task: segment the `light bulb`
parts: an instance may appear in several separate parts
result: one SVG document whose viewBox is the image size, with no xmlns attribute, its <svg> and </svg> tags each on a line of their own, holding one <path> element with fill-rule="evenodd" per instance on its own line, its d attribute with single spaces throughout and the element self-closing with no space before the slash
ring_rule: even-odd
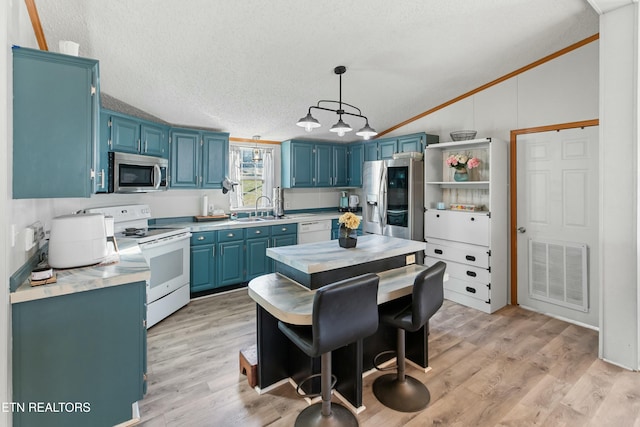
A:
<svg viewBox="0 0 640 427">
<path fill-rule="evenodd" d="M 304 128 L 306 132 L 311 132 L 313 128 L 312 129 L 311 123 L 307 123 Z"/>
<path fill-rule="evenodd" d="M 370 136 L 368 135 L 366 135 L 362 138 L 365 140 L 369 140 L 370 138 Z"/>
<path fill-rule="evenodd" d="M 338 136 L 343 137 L 345 134 L 344 130 L 340 129 L 337 133 L 338 133 Z"/>
</svg>

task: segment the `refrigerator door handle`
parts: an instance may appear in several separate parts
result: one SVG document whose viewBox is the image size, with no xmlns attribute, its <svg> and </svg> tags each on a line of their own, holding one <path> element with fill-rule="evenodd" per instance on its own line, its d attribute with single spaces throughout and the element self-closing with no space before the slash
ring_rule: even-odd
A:
<svg viewBox="0 0 640 427">
<path fill-rule="evenodd" d="M 380 186 L 380 205 L 379 212 L 381 228 L 382 235 L 385 235 L 385 231 L 387 219 L 387 169 L 385 164 L 382 169 L 381 179 Z"/>
</svg>

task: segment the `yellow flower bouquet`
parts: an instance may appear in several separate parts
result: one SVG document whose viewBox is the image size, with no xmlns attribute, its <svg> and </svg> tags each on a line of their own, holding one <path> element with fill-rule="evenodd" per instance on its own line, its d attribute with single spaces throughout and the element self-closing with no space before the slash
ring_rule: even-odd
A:
<svg viewBox="0 0 640 427">
<path fill-rule="evenodd" d="M 358 228 L 360 224 L 360 219 L 358 216 L 351 212 L 347 212 L 345 213 L 339 217 L 338 221 L 340 224 L 344 224 L 345 227 L 349 229 L 354 230 Z"/>
<path fill-rule="evenodd" d="M 344 248 L 355 248 L 357 241 L 357 234 L 356 230 L 360 224 L 360 218 L 353 213 L 347 212 L 340 216 L 338 220 L 340 225 L 339 240 L 339 245 Z"/>
</svg>

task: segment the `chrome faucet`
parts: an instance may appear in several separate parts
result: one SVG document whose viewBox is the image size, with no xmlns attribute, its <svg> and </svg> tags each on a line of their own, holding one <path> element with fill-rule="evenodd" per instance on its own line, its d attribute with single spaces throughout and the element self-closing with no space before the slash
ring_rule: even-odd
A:
<svg viewBox="0 0 640 427">
<path fill-rule="evenodd" d="M 256 199 L 255 208 L 255 216 L 257 219 L 258 213 L 258 203 L 260 199 L 265 198 L 269 201 L 269 206 L 272 203 L 270 198 L 266 196 L 262 195 L 264 196 L 261 196 Z"/>
</svg>

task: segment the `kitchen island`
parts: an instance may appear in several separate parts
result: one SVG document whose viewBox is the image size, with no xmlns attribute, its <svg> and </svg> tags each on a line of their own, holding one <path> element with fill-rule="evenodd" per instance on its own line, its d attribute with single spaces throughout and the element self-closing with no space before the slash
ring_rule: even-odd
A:
<svg viewBox="0 0 640 427">
<path fill-rule="evenodd" d="M 249 295 L 257 304 L 258 386 L 262 392 L 279 385 L 290 378 L 296 383 L 300 383 L 307 375 L 320 373 L 320 358 L 310 359 L 285 337 L 277 327 L 278 321 L 301 325 L 311 325 L 313 300 L 317 288 L 329 283 L 370 272 L 379 275 L 378 304 L 409 301 L 415 276 L 427 267 L 414 263 L 425 248 L 426 243 L 378 235 L 359 236 L 357 248 L 341 249 L 336 241 L 322 242 L 268 249 L 266 254 L 276 261 L 276 273 L 264 275 L 254 279 L 249 283 Z M 396 330 L 381 324 L 374 335 L 332 352 L 333 372 L 338 378 L 336 389 L 343 399 L 357 411 L 362 410 L 362 374 L 373 368 L 373 357 L 380 352 L 395 349 L 396 339 Z M 424 369 L 428 368 L 427 345 L 427 326 L 414 333 L 407 334 L 407 358 Z M 303 389 L 305 393 L 316 393 L 319 389 L 319 384 L 315 383 Z M 296 278 L 314 285 L 313 289 Z"/>
</svg>

